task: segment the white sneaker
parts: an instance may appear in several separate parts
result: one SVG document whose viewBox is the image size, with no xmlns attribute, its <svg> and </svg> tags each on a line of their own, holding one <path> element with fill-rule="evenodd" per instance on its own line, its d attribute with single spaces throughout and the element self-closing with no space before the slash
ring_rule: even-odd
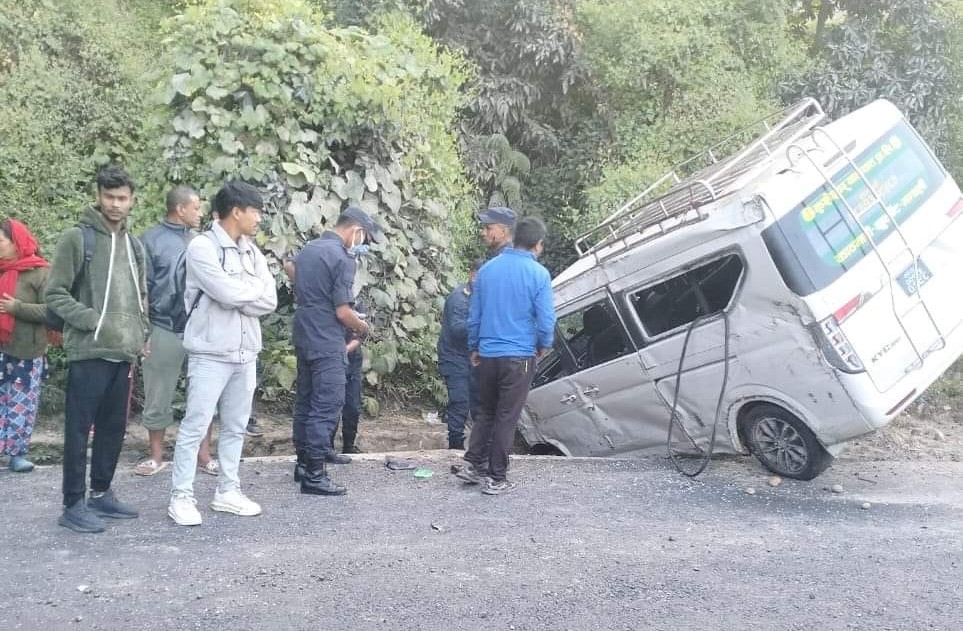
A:
<svg viewBox="0 0 963 631">
<path fill-rule="evenodd" d="M 238 490 L 231 490 L 223 493 L 216 492 L 213 500 L 210 505 L 211 510 L 231 513 L 241 516 L 258 516 L 262 511 L 261 506 L 248 498 Z"/>
<path fill-rule="evenodd" d="M 168 514 L 177 525 L 186 526 L 202 525 L 202 517 L 196 507 L 196 500 L 192 497 L 185 495 L 176 495 L 171 498 L 168 508 Z"/>
</svg>

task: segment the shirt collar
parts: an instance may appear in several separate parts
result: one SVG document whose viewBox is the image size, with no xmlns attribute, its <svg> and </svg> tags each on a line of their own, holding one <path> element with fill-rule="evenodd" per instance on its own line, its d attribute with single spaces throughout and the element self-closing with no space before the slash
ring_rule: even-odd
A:
<svg viewBox="0 0 963 631">
<path fill-rule="evenodd" d="M 225 248 L 234 248 L 241 252 L 247 252 L 251 250 L 250 240 L 243 234 L 237 242 L 232 239 L 220 225 L 219 222 L 213 222 L 211 226 L 211 230 L 216 237 L 221 246 Z"/>
</svg>

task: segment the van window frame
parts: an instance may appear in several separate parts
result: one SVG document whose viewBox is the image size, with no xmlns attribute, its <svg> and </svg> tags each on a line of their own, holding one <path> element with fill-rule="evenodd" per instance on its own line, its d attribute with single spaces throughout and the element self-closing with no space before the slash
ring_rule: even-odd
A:
<svg viewBox="0 0 963 631">
<path fill-rule="evenodd" d="M 582 373 L 632 355 L 637 354 L 639 348 L 632 331 L 621 310 L 617 299 L 607 285 L 603 290 L 591 292 L 571 301 L 561 309 L 557 309 L 557 323 L 555 329 L 555 341 L 552 351 L 560 354 L 559 360 L 567 374 L 559 376 L 548 382 L 538 385 L 537 388 L 548 387 L 559 381 Z M 563 318 L 576 313 L 583 312 L 591 307 L 605 302 L 616 324 L 621 328 L 621 332 L 628 349 L 625 353 L 602 362 L 579 369 L 578 361 L 569 345 L 567 337 L 563 333 L 558 323 Z M 541 360 L 537 366 L 533 382 L 539 378 L 543 363 Z M 551 356 L 550 352 L 545 359 Z"/>
<path fill-rule="evenodd" d="M 629 332 L 635 339 L 637 347 L 642 348 L 659 342 L 684 332 L 691 324 L 693 320 L 655 335 L 649 334 L 632 302 L 632 296 L 711 262 L 734 256 L 740 261 L 742 268 L 731 296 L 725 307 L 707 317 L 703 322 L 708 323 L 722 317 L 723 313 L 729 313 L 738 301 L 745 285 L 748 268 L 747 260 L 741 248 L 730 246 L 674 268 L 670 271 L 621 291 L 619 295 L 619 305 L 624 312 L 622 318 L 633 323 L 633 330 Z"/>
</svg>

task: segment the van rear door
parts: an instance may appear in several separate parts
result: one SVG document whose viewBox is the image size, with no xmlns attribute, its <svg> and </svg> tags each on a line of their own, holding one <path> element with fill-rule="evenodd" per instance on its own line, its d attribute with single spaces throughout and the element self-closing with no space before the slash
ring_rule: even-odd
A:
<svg viewBox="0 0 963 631">
<path fill-rule="evenodd" d="M 922 366 L 928 354 L 943 347 L 946 335 L 960 324 L 962 314 L 958 278 L 963 265 L 963 223 L 956 221 L 961 209 L 959 189 L 912 128 L 902 119 L 853 156 L 837 149 L 834 160 L 824 169 L 825 182 L 763 233 L 766 243 L 788 287 L 801 296 L 809 296 L 832 362 L 844 372 L 866 372 L 880 392 L 886 392 L 911 371 Z M 821 144 L 838 147 L 832 126 L 822 133 Z M 817 158 L 809 162 L 822 170 Z"/>
</svg>

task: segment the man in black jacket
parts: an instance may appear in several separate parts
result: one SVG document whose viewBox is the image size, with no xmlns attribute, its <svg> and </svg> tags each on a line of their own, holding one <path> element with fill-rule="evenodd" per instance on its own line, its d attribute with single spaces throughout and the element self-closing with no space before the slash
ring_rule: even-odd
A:
<svg viewBox="0 0 963 631">
<path fill-rule="evenodd" d="M 143 234 L 141 239 L 146 251 L 149 304 L 151 353 L 144 359 L 142 366 L 144 379 L 145 399 L 142 421 L 149 434 L 149 457 L 134 468 L 136 474 L 150 477 L 166 468 L 169 463 L 163 460 L 164 435 L 167 428 L 173 424 L 172 403 L 178 381 L 183 370 L 186 352 L 183 348 L 183 334 L 187 317 L 183 294 L 184 288 L 176 276 L 183 273 L 182 260 L 188 244 L 200 226 L 201 208 L 199 196 L 192 188 L 181 185 L 170 190 L 166 199 L 166 215 L 164 220 Z M 210 432 L 199 448 L 198 465 L 203 472 L 218 474 L 217 461 L 212 460 L 209 449 Z"/>
</svg>

